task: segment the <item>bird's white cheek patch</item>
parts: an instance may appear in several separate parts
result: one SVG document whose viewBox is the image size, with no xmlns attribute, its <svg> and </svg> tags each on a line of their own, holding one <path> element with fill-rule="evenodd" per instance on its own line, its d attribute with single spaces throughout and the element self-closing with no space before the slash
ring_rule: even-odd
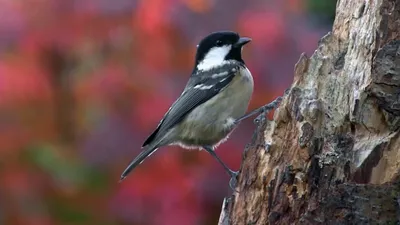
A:
<svg viewBox="0 0 400 225">
<path fill-rule="evenodd" d="M 224 59 L 229 53 L 232 47 L 231 45 L 226 45 L 224 46 L 211 48 L 202 61 L 197 65 L 197 69 L 200 70 L 208 70 L 214 67 L 227 63 L 228 62 Z"/>
</svg>

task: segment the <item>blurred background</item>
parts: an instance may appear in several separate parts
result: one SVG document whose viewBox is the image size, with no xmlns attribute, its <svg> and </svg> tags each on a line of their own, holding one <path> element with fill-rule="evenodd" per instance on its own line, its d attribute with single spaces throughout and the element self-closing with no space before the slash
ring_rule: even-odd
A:
<svg viewBox="0 0 400 225">
<path fill-rule="evenodd" d="M 334 18 L 335 0 L 117 0 L 0 0 L 0 224 L 15 225 L 93 225 L 164 225 L 208 225 L 217 224 L 223 198 L 231 194 L 228 177 L 221 166 L 206 152 L 185 151 L 177 147 L 163 147 L 129 175 L 124 182 L 118 183 L 121 172 L 138 153 L 143 142 L 156 126 L 170 105 L 180 94 L 192 69 L 196 45 L 202 37 L 216 30 L 233 30 L 254 40 L 243 51 L 245 61 L 254 75 L 255 91 L 249 110 L 254 109 L 269 102 L 281 94 L 292 82 L 294 65 L 303 51 L 311 55 L 316 48 L 319 39 L 330 30 Z M 251 139 L 255 126 L 250 118 L 236 129 L 229 140 L 218 148 L 218 153 L 232 169 L 239 169 L 243 150 Z"/>
</svg>

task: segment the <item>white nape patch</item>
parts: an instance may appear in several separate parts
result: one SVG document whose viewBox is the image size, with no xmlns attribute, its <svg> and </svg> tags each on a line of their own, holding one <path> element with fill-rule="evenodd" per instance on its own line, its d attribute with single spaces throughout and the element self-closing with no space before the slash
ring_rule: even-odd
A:
<svg viewBox="0 0 400 225">
<path fill-rule="evenodd" d="M 206 90 L 210 89 L 215 85 L 206 85 L 200 84 L 195 86 L 194 85 L 194 89 Z"/>
<path fill-rule="evenodd" d="M 231 45 L 223 45 L 225 46 L 211 48 L 202 61 L 197 65 L 197 69 L 200 70 L 208 70 L 214 67 L 219 66 L 226 63 L 225 58 L 229 53 L 232 47 Z"/>
<path fill-rule="evenodd" d="M 218 74 L 214 74 L 210 77 L 215 78 L 222 77 L 228 75 L 228 73 L 226 70 L 225 72 L 217 73 Z"/>
</svg>

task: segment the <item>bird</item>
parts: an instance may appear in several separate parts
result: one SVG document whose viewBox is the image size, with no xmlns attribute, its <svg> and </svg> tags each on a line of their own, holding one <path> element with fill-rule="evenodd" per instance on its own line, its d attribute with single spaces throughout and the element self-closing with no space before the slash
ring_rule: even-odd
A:
<svg viewBox="0 0 400 225">
<path fill-rule="evenodd" d="M 210 33 L 201 40 L 197 46 L 193 70 L 181 94 L 164 115 L 155 129 L 147 138 L 142 145 L 142 150 L 130 163 L 122 173 L 120 181 L 124 180 L 130 172 L 161 147 L 173 145 L 178 145 L 185 149 L 197 149 L 206 151 L 220 163 L 231 178 L 230 183 L 231 189 L 236 184 L 238 172 L 231 170 L 220 158 L 215 152 L 216 148 L 225 141 L 241 121 L 257 113 L 261 113 L 276 107 L 280 100 L 278 99 L 245 115 L 253 93 L 254 85 L 253 78 L 242 57 L 242 51 L 244 46 L 253 40 L 248 37 L 242 37 L 236 32 L 227 30 Z"/>
</svg>

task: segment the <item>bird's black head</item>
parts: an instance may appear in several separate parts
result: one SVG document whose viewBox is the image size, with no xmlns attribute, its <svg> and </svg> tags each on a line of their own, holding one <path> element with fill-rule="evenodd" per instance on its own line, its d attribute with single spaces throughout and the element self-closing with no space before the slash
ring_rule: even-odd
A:
<svg viewBox="0 0 400 225">
<path fill-rule="evenodd" d="M 195 70 L 204 70 L 209 69 L 224 63 L 228 60 L 236 60 L 240 62 L 244 63 L 241 55 L 242 47 L 246 44 L 252 40 L 246 37 L 240 37 L 238 33 L 233 32 L 229 31 L 221 31 L 219 32 L 215 32 L 210 34 L 200 41 L 197 49 Z"/>
</svg>

